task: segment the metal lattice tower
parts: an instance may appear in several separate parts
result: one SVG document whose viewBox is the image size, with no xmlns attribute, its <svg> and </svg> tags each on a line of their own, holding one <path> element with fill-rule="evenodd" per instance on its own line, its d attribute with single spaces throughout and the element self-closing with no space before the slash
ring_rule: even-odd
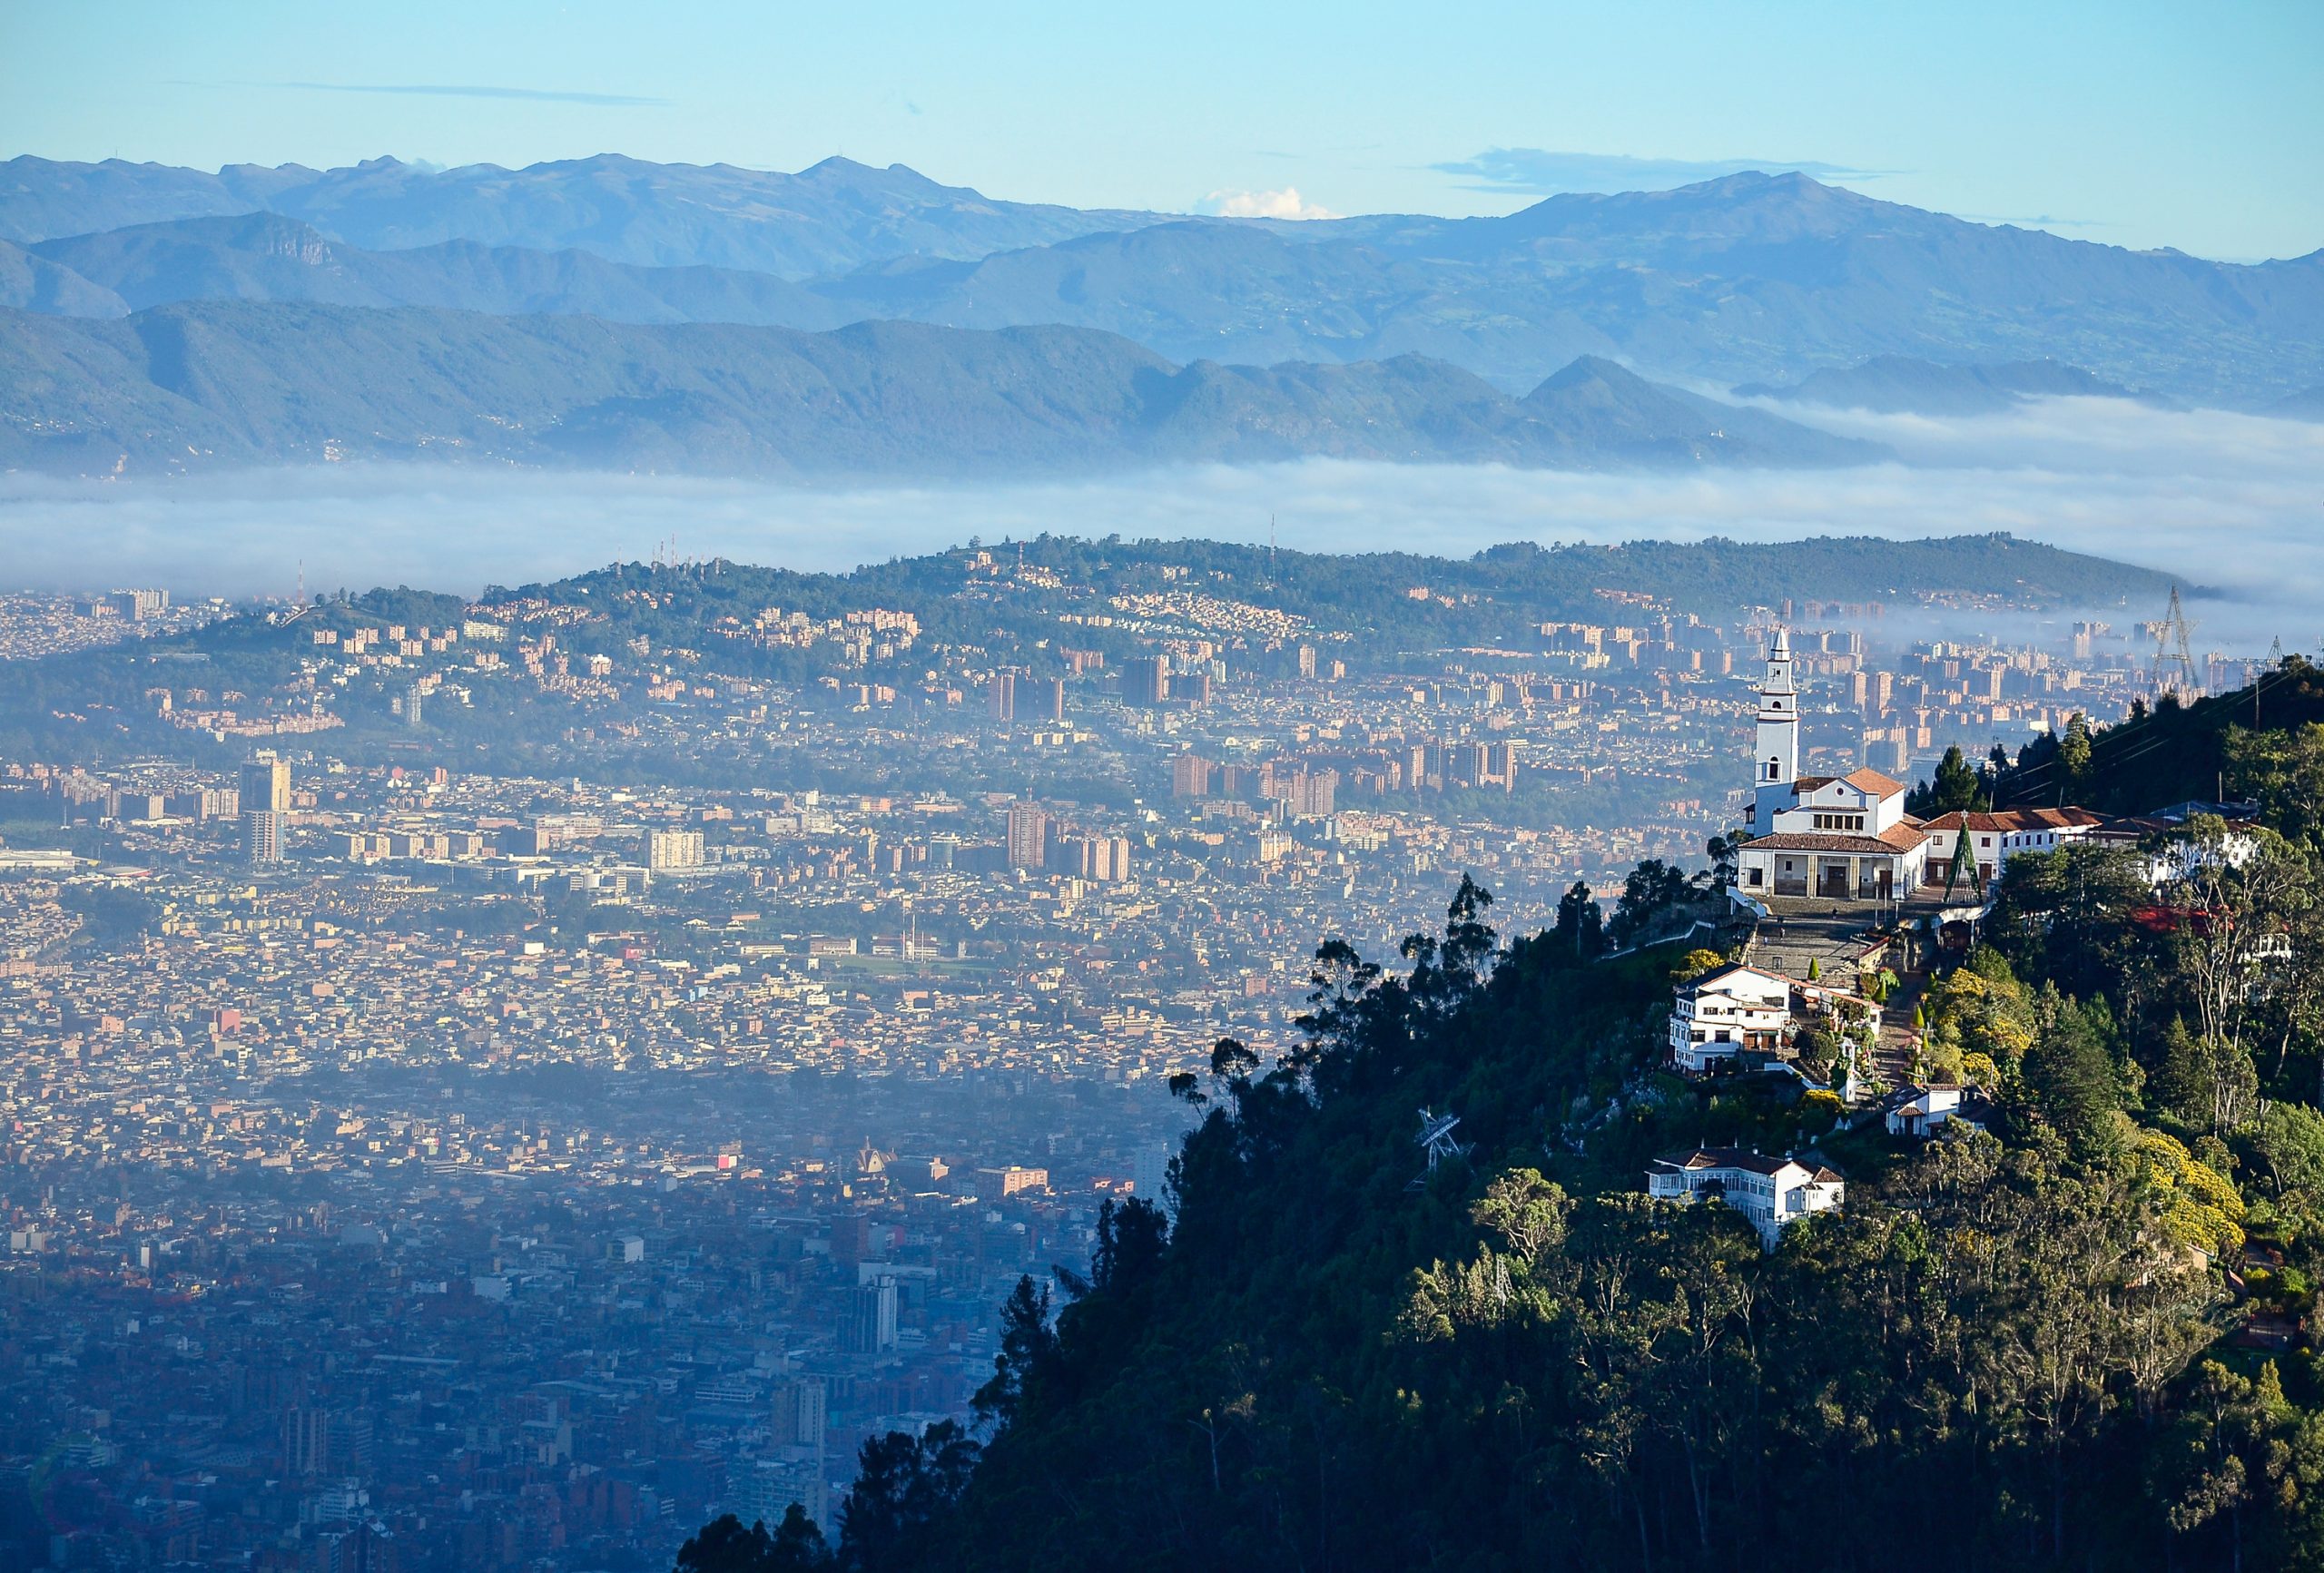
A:
<svg viewBox="0 0 2324 1573">
<path fill-rule="evenodd" d="M 2179 588 L 2175 584 L 2171 590 L 2168 611 L 2158 634 L 2158 645 L 2154 664 L 2154 683 L 2157 693 L 2175 690 L 2188 695 L 2200 690 L 2190 646 L 2191 628 L 2183 612 Z"/>
<path fill-rule="evenodd" d="M 1423 1106 L 1419 1112 L 1421 1130 L 1416 1141 L 1425 1148 L 1427 1173 L 1433 1174 L 1443 1161 L 1466 1154 L 1466 1145 L 1453 1141 L 1451 1134 L 1460 1122 L 1459 1117 L 1449 1114 L 1439 1115 Z"/>
</svg>

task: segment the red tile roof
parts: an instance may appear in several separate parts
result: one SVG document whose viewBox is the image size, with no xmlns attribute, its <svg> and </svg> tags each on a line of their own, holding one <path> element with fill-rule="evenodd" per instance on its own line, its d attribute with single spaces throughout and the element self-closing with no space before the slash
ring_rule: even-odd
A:
<svg viewBox="0 0 2324 1573">
<path fill-rule="evenodd" d="M 1925 829 L 1935 831 L 1967 830 L 1980 833 L 2014 833 L 2027 831 L 2092 827 L 2105 822 L 2102 816 L 2077 806 L 2051 809 L 2019 809 L 1992 812 L 1955 811 L 1925 821 Z"/>
<path fill-rule="evenodd" d="M 1758 837 L 1744 844 L 1746 850 L 1880 854 L 1906 853 L 1925 843 L 1929 837 L 1914 827 L 1900 823 L 1875 836 L 1826 832 L 1778 832 Z"/>
</svg>

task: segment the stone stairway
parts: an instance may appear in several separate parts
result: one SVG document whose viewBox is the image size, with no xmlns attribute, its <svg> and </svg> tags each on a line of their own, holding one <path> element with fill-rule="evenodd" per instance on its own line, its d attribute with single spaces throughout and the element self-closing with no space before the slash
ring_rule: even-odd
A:
<svg viewBox="0 0 2324 1573">
<path fill-rule="evenodd" d="M 1891 1088 L 1904 1085 L 1909 1078 L 1915 1057 L 1915 1031 L 1913 1022 L 1915 1008 L 1929 984 L 1929 975 L 1924 972 L 1900 974 L 1899 983 L 1882 1008 L 1882 1028 L 1874 1056 L 1874 1073 Z"/>
</svg>

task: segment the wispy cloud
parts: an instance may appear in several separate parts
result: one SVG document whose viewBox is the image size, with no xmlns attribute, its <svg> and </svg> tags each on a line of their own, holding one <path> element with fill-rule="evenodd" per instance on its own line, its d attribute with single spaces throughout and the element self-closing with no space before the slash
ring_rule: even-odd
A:
<svg viewBox="0 0 2324 1573">
<path fill-rule="evenodd" d="M 254 84 L 281 89 L 350 93 L 452 97 L 566 103 L 607 107 L 665 107 L 672 102 L 665 98 L 575 91 L 474 84 L 346 84 L 303 81 L 286 81 Z"/>
<path fill-rule="evenodd" d="M 1196 208 L 1201 212 L 1216 216 L 1287 220 L 1323 220 L 1339 216 L 1324 207 L 1306 202 L 1294 186 L 1272 191 L 1213 191 Z"/>
<path fill-rule="evenodd" d="M 1492 148 L 1466 160 L 1431 165 L 1435 172 L 1465 178 L 1472 189 L 1502 190 L 1535 194 L 1665 190 L 1747 172 L 1804 173 L 1820 181 L 1843 182 L 1873 179 L 1894 172 L 1872 171 L 1814 161 L 1756 159 L 1690 160 L 1636 157 L 1521 148 Z"/>
</svg>

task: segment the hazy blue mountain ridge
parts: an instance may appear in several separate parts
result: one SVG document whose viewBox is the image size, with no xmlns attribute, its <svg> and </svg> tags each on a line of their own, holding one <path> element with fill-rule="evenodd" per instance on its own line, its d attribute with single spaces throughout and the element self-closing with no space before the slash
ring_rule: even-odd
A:
<svg viewBox="0 0 2324 1573">
<path fill-rule="evenodd" d="M 52 265 L 84 273 L 89 288 L 14 258 L 0 271 L 0 300 L 34 310 L 96 314 L 164 301 L 217 297 L 593 314 L 627 321 L 728 320 L 812 328 L 887 318 L 980 329 L 1058 323 L 1120 333 L 1174 362 L 1378 362 L 1413 352 L 1462 367 L 1517 395 L 1582 355 L 1620 360 L 1649 375 L 1706 383 L 1782 385 L 1889 356 L 1947 365 L 2055 361 L 2170 399 L 2262 408 L 2324 381 L 2324 253 L 2253 266 L 2126 250 L 1919 211 L 1794 175 L 1740 174 L 1663 192 L 1555 196 L 1505 217 L 1455 220 L 1392 215 L 1297 224 L 1093 211 L 997 202 L 905 171 L 829 161 L 793 176 L 606 157 L 507 171 L 487 165 L 439 172 L 387 159 L 329 172 L 235 166 L 214 176 L 133 165 L 0 164 L 0 229 Z M 301 261 L 279 231 L 207 210 L 240 204 L 308 224 L 330 255 Z M 49 227 L 133 210 L 148 227 L 67 235 Z M 170 203 L 198 211 L 150 227 Z"/>
<path fill-rule="evenodd" d="M 0 465 L 87 475 L 353 457 L 421 457 L 779 475 L 929 476 L 1117 468 L 1171 461 L 1259 461 L 1310 457 L 1581 467 L 1650 463 L 1823 465 L 1876 460 L 1886 450 L 1645 384 L 1610 364 L 1584 367 L 1527 402 L 1512 398 L 1467 371 L 1416 356 L 1349 365 L 1175 366 L 1120 336 L 1061 326 L 970 331 L 891 321 L 820 333 L 718 324 L 631 325 L 584 318 L 235 302 L 164 306 L 113 320 L 0 315 Z"/>
<path fill-rule="evenodd" d="M 183 300 L 233 300 L 380 307 L 419 306 L 514 315 L 540 312 L 592 315 L 629 322 L 725 321 L 822 329 L 856 319 L 822 297 L 768 273 L 697 266 L 657 268 L 616 263 L 580 250 L 547 251 L 455 241 L 400 251 L 374 251 L 330 241 L 303 221 L 264 212 L 176 221 L 35 243 L 29 254 L 74 271 L 135 310 Z"/>
<path fill-rule="evenodd" d="M 1739 398 L 1761 398 L 1833 408 L 1948 416 L 1999 413 L 2035 397 L 2141 398 L 2134 390 L 2102 380 L 2077 367 L 2048 359 L 1986 365 L 1945 365 L 1902 356 L 1877 356 L 1852 369 L 1823 369 L 1791 385 L 1742 384 L 1731 390 Z"/>
<path fill-rule="evenodd" d="M 1507 218 L 1373 222 L 1344 240 L 1322 224 L 1295 241 L 1277 229 L 1178 223 L 1110 233 L 945 266 L 882 268 L 814 287 L 863 310 L 971 327 L 1049 319 L 1126 332 L 1166 355 L 1360 359 L 1416 349 L 1461 364 L 1511 389 L 1528 388 L 1579 353 L 1615 356 L 1657 373 L 1724 382 L 1795 378 L 1885 353 L 1949 361 L 2068 360 L 2110 380 L 2238 403 L 2280 395 L 2324 375 L 2324 254 L 2257 266 L 2215 263 L 2173 252 L 2140 253 L 2006 226 L 1979 225 L 1821 185 L 1804 176 L 1741 174 L 1669 192 L 1555 196 Z"/>
<path fill-rule="evenodd" d="M 127 314 L 128 307 L 118 295 L 70 269 L 10 242 L 0 241 L 0 307 L 64 316 L 112 317 Z"/>
<path fill-rule="evenodd" d="M 331 239 L 370 250 L 410 249 L 456 240 L 550 251 L 576 248 L 629 265 L 730 267 L 796 279 L 847 270 L 872 261 L 901 255 L 969 257 L 1151 221 L 1155 215 L 1000 202 L 968 188 L 944 186 L 899 164 L 881 171 L 836 157 L 793 174 L 727 166 L 665 164 L 606 154 L 509 170 L 487 164 L 439 171 L 386 157 L 332 171 L 232 165 L 216 174 L 116 161 L 78 165 L 23 157 L 0 164 L 0 237 L 22 244 L 149 222 L 268 210 L 309 222 Z"/>
</svg>

